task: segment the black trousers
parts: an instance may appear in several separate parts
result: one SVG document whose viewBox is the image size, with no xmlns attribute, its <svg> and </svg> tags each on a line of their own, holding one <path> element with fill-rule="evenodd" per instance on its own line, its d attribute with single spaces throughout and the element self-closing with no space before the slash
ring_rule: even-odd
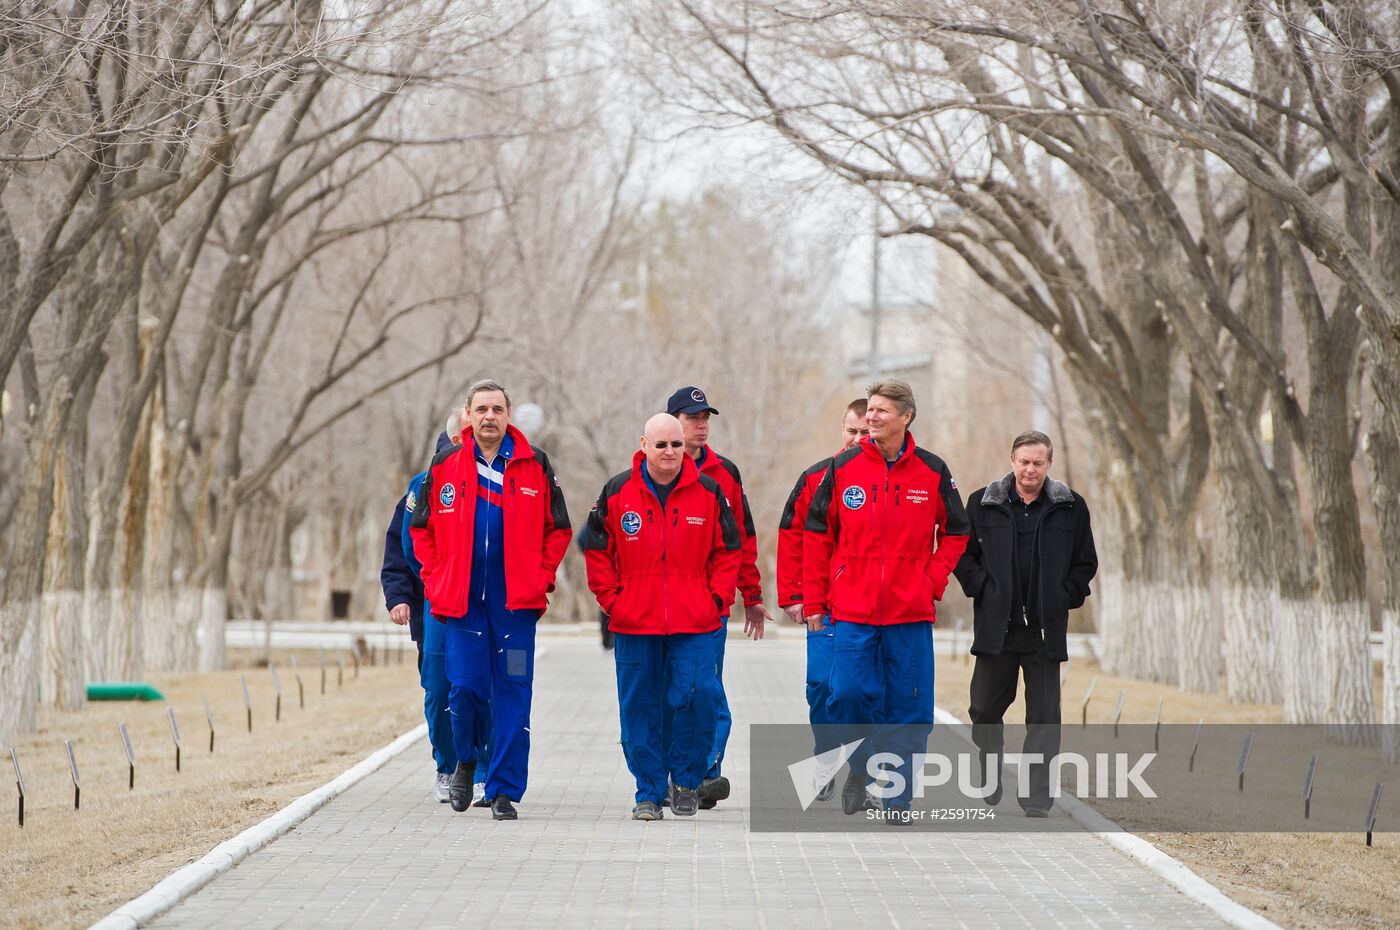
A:
<svg viewBox="0 0 1400 930">
<path fill-rule="evenodd" d="M 993 753 L 1004 760 L 1004 715 L 1016 697 L 1018 677 L 1024 677 L 1026 696 L 1026 737 L 1023 752 L 1041 754 L 1045 762 L 1030 765 L 1029 796 L 1017 799 L 1023 808 L 1037 807 L 1048 811 L 1053 803 L 1049 791 L 1049 762 L 1059 752 L 1061 713 L 1059 669 L 1060 661 L 1049 657 L 1042 645 L 1036 652 L 976 655 L 970 690 L 969 718 L 985 776 L 987 756 Z"/>
</svg>

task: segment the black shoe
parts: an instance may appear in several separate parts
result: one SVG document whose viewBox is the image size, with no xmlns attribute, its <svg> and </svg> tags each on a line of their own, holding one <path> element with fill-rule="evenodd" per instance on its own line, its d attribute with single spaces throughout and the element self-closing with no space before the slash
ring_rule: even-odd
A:
<svg viewBox="0 0 1400 930">
<path fill-rule="evenodd" d="M 1031 806 L 1024 809 L 1024 813 L 1027 818 L 1041 819 L 1049 817 L 1049 810 L 1046 808 Z"/>
<path fill-rule="evenodd" d="M 983 799 L 986 805 L 994 807 L 999 803 L 1003 796 L 1003 786 L 999 779 L 995 788 L 988 796 Z"/>
<path fill-rule="evenodd" d="M 699 807 L 703 810 L 708 810 L 714 808 L 718 801 L 727 799 L 730 795 L 731 786 L 729 780 L 722 775 L 712 779 L 707 778 L 703 780 L 697 792 L 699 799 Z"/>
<path fill-rule="evenodd" d="M 448 800 L 453 810 L 457 812 L 463 812 L 471 805 L 474 774 L 474 765 L 459 761 L 448 784 Z"/>
<path fill-rule="evenodd" d="M 632 811 L 632 819 L 642 821 L 653 821 L 664 819 L 664 813 L 658 804 L 648 801 L 643 801 L 635 805 Z"/>
<path fill-rule="evenodd" d="M 676 816 L 694 816 L 698 810 L 699 804 L 697 789 L 689 789 L 679 786 L 673 786 L 671 793 L 671 809 Z"/>
<path fill-rule="evenodd" d="M 877 809 L 878 805 L 869 794 L 864 780 L 849 774 L 842 788 L 841 795 L 842 811 L 847 815 L 853 815 L 861 811 Z"/>
<path fill-rule="evenodd" d="M 504 821 L 508 820 L 513 821 L 518 819 L 518 814 L 510 799 L 503 795 L 499 795 L 491 802 L 492 820 Z"/>
</svg>

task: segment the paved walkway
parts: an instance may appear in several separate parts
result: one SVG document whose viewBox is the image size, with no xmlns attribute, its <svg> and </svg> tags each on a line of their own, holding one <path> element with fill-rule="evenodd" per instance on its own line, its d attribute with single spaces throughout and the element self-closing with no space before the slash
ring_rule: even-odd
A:
<svg viewBox="0 0 1400 930">
<path fill-rule="evenodd" d="M 699 817 L 645 824 L 629 821 L 633 787 L 618 745 L 613 661 L 591 640 L 551 640 L 537 668 L 531 783 L 518 823 L 495 824 L 484 809 L 457 814 L 429 799 L 431 767 L 426 748 L 408 750 L 298 827 L 150 925 L 159 928 L 291 928 L 624 927 L 849 927 L 853 926 L 1191 928 L 1224 926 L 1217 917 L 1096 837 L 1085 833 L 938 834 L 900 831 L 808 834 L 751 833 L 746 825 L 748 742 L 744 723 L 803 721 L 803 644 L 793 637 L 756 644 L 731 641 L 725 675 L 737 723 L 725 763 L 736 797 Z"/>
</svg>

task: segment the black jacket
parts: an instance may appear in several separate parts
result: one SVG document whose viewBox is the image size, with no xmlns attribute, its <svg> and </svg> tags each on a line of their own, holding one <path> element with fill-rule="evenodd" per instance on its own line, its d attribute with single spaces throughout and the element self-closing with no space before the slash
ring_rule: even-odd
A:
<svg viewBox="0 0 1400 930">
<path fill-rule="evenodd" d="M 1096 573 L 1097 562 L 1088 509 L 1084 499 L 1063 483 L 1047 477 L 1044 493 L 1047 497 L 1035 544 L 1040 622 L 1049 656 L 1062 661 L 1067 660 L 1066 634 L 1069 610 L 1081 606 L 1090 592 L 1089 583 Z M 1014 475 L 1009 473 L 1004 478 L 972 493 L 965 508 L 972 529 L 970 542 L 954 573 L 965 593 L 974 600 L 974 629 L 973 654 L 1000 655 L 1005 640 L 1012 606 L 1016 529 L 1008 501 L 1014 484 Z"/>
</svg>

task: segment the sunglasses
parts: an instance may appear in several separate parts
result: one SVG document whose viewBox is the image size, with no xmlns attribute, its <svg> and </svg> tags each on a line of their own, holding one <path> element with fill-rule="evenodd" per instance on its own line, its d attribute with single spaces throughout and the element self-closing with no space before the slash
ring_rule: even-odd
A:
<svg viewBox="0 0 1400 930">
<path fill-rule="evenodd" d="M 652 441 L 651 444 L 654 448 L 661 449 L 671 448 L 678 449 L 683 448 L 684 442 L 680 440 L 675 441 Z"/>
</svg>

